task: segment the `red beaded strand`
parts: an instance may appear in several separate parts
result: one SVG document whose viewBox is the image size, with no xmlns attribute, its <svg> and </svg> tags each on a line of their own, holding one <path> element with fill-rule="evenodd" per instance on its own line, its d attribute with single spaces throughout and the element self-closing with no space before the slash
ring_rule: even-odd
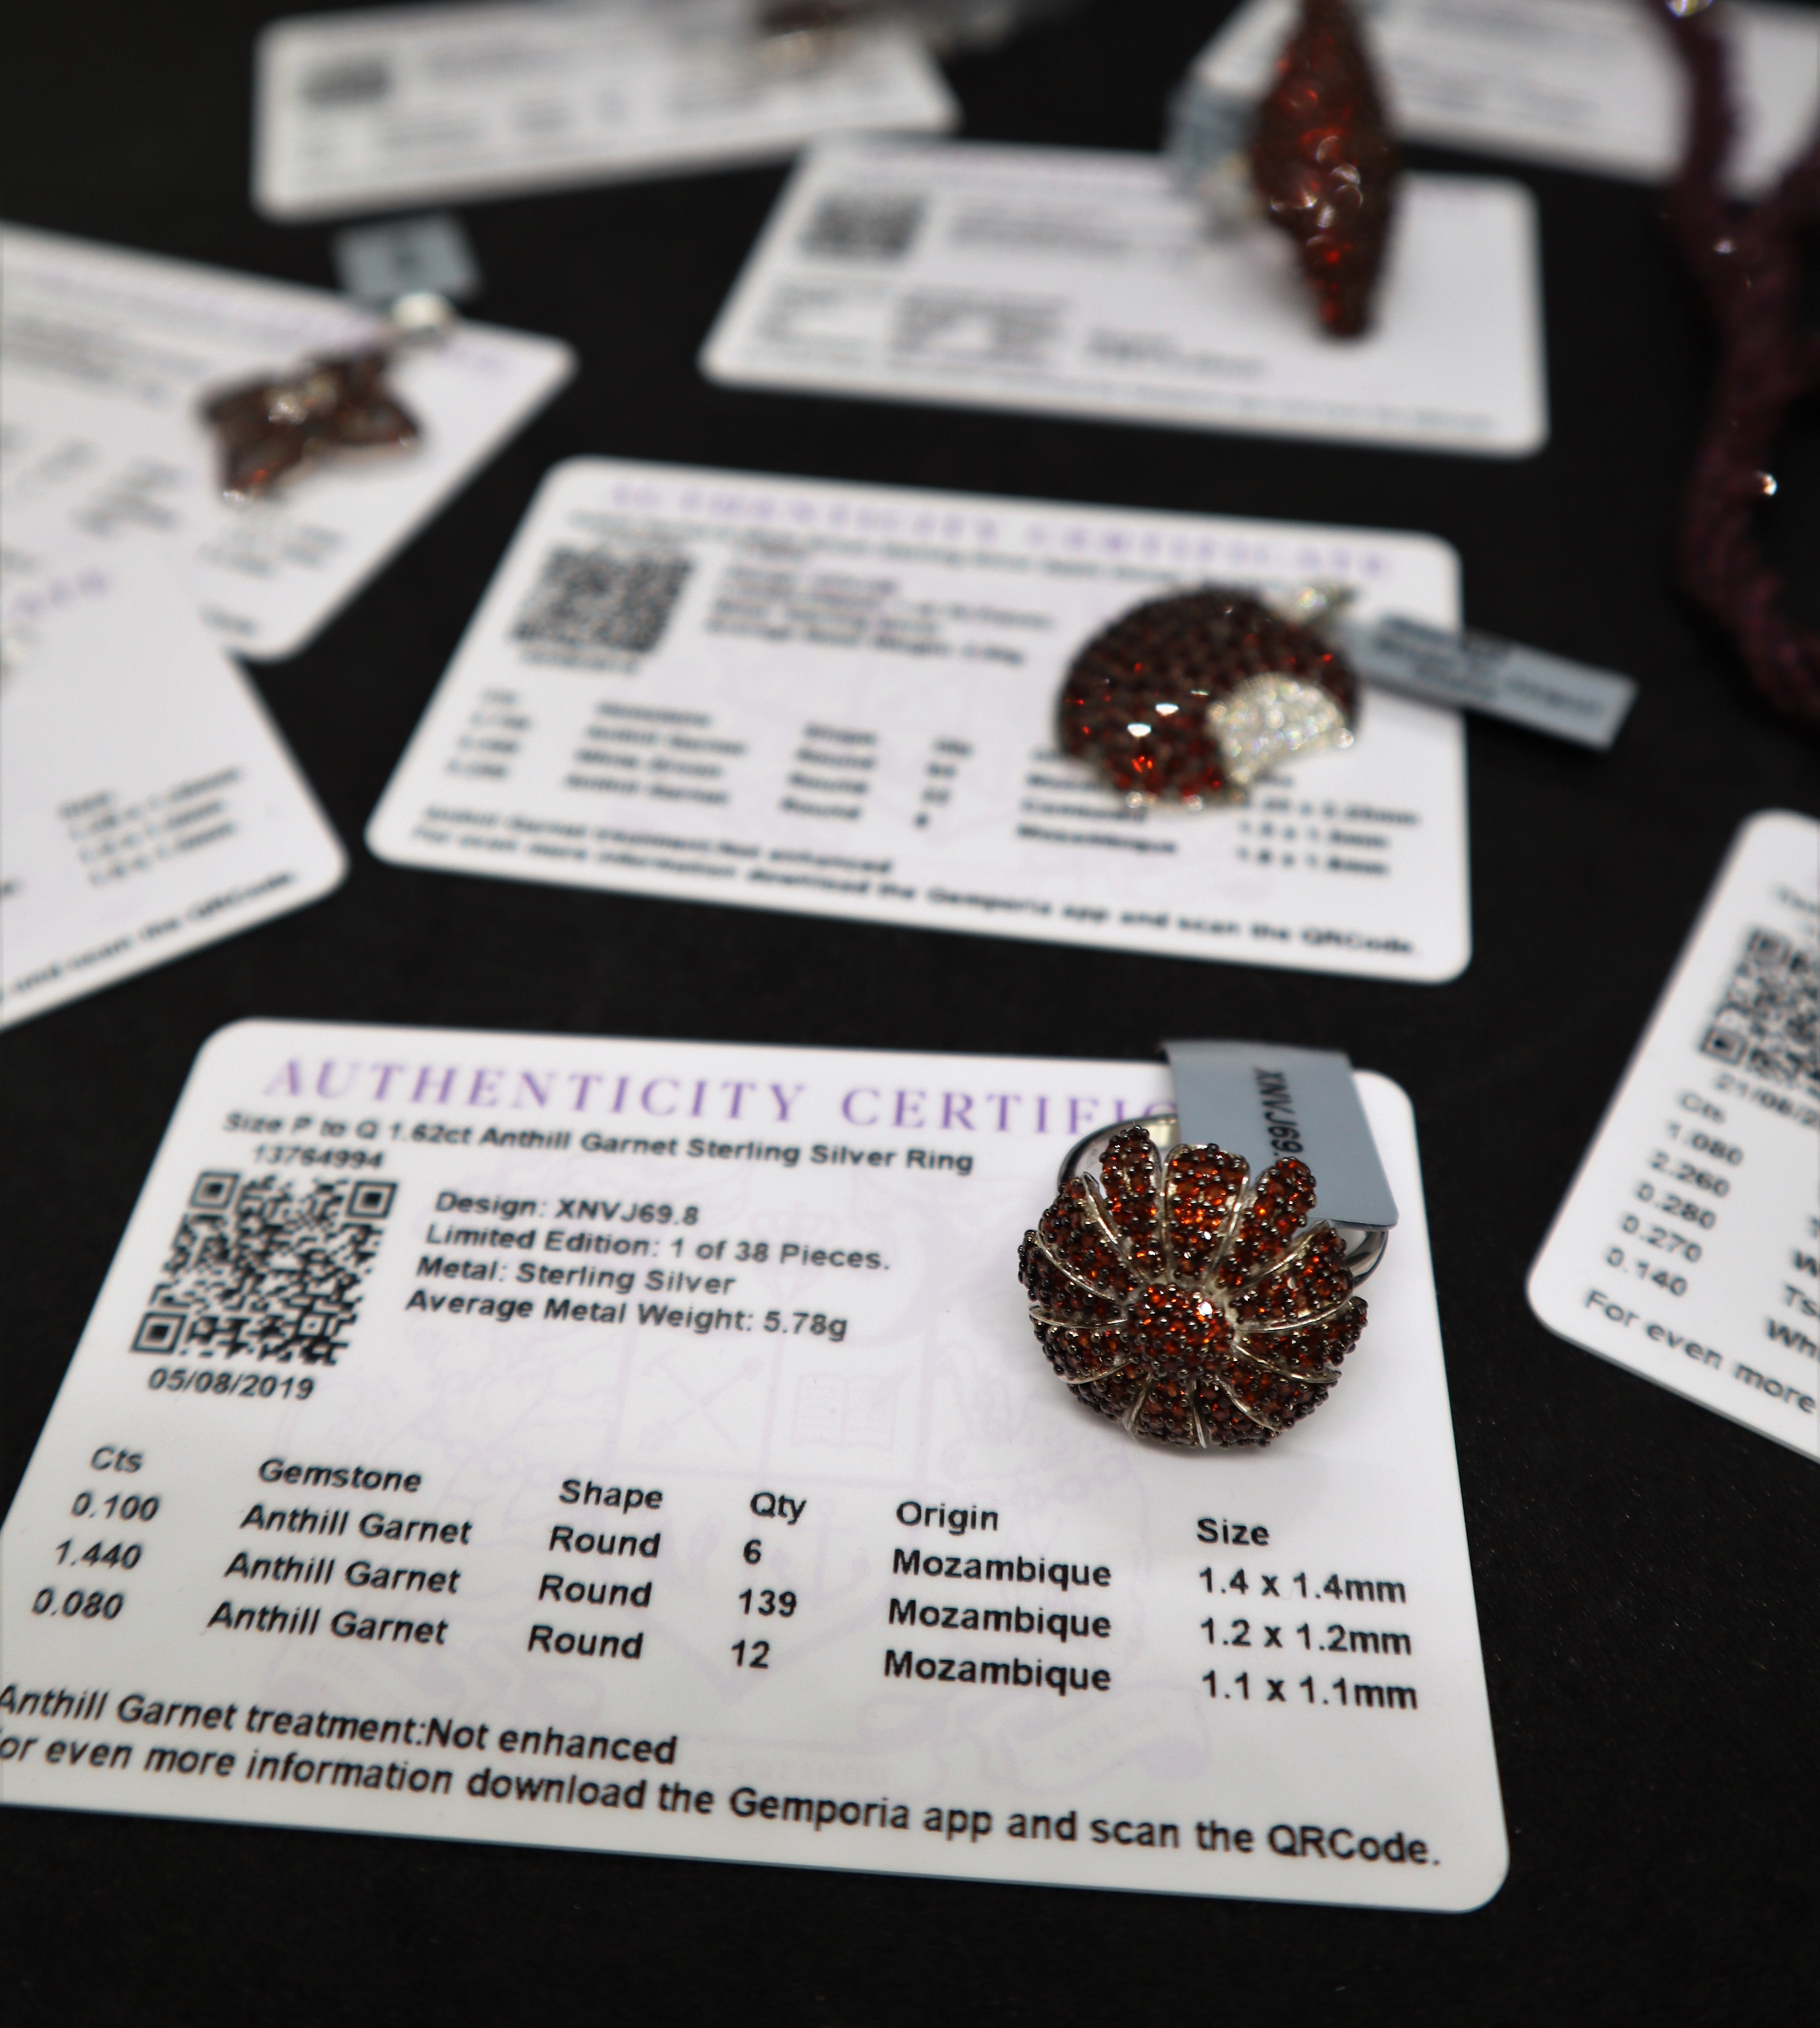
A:
<svg viewBox="0 0 1820 2028">
<path fill-rule="evenodd" d="M 1820 132 L 1768 198 L 1752 208 L 1728 202 L 1719 187 L 1736 124 L 1728 84 L 1728 50 L 1703 17 L 1703 0 L 1648 0 L 1666 25 L 1690 81 L 1691 114 L 1685 151 L 1671 202 L 1670 219 L 1684 261 L 1703 288 L 1719 330 L 1722 350 L 1709 416 L 1687 488 L 1678 549 L 1678 575 L 1686 594 L 1733 636 L 1758 690 L 1780 714 L 1810 728 L 1820 728 L 1820 635 L 1800 624 L 1787 610 L 1783 581 L 1763 556 L 1752 522 L 1755 507 L 1775 488 L 1768 468 L 1774 445 L 1789 407 L 1820 387 L 1820 335 L 1800 324 L 1803 235 L 1820 226 Z"/>
</svg>

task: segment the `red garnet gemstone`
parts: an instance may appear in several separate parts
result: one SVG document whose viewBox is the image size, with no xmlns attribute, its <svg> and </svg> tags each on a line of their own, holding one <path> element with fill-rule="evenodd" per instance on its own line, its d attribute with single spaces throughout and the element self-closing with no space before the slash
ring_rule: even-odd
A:
<svg viewBox="0 0 1820 2028">
<path fill-rule="evenodd" d="M 1271 220 L 1297 240 L 1323 325 L 1337 336 L 1357 336 L 1367 328 L 1372 291 L 1382 263 L 1392 216 L 1397 161 L 1368 55 L 1348 0 L 1303 0 L 1300 20 L 1278 59 L 1275 80 L 1259 108 L 1250 150 L 1254 182 Z"/>
<path fill-rule="evenodd" d="M 1345 743 L 1356 708 L 1354 676 L 1344 660 L 1315 631 L 1281 617 L 1251 595 L 1215 586 L 1149 601 L 1130 610 L 1089 642 L 1068 670 L 1059 705 L 1059 738 L 1066 752 L 1098 762 L 1113 786 L 1127 797 L 1176 799 L 1191 806 L 1242 791 L 1253 772 L 1308 746 Z"/>
<path fill-rule="evenodd" d="M 1245 1160 L 1210 1144 L 1178 1145 L 1162 1160 L 1147 1131 L 1136 1126 L 1111 1138 L 1100 1157 L 1100 1178 L 1073 1177 L 1022 1245 L 1019 1267 L 1036 1334 L 1053 1369 L 1083 1402 L 1138 1434 L 1190 1449 L 1263 1445 L 1322 1403 L 1365 1327 L 1367 1305 L 1355 1293 L 1341 1241 L 1329 1224 L 1308 1223 L 1315 1207 L 1315 1178 L 1293 1157 L 1275 1162 L 1254 1185 Z"/>
</svg>

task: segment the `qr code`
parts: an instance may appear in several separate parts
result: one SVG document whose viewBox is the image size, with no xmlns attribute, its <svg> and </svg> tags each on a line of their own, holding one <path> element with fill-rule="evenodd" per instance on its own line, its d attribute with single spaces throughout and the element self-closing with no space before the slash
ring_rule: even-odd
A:
<svg viewBox="0 0 1820 2028">
<path fill-rule="evenodd" d="M 1820 965 L 1814 952 L 1774 931 L 1755 927 L 1748 933 L 1743 951 L 1700 1045 L 1703 1052 L 1752 1075 L 1779 1083 L 1802 1086 L 1820 1097 Z"/>
<path fill-rule="evenodd" d="M 554 658 L 586 666 L 597 664 L 621 655 L 648 653 L 660 643 L 693 566 L 689 558 L 671 553 L 623 554 L 606 550 L 557 547 L 546 556 L 541 573 L 512 629 L 513 637 Z"/>
<path fill-rule="evenodd" d="M 837 257 L 893 261 L 901 259 L 910 249 L 926 209 L 923 198 L 913 196 L 882 195 L 879 196 L 831 196 L 823 199 L 803 234 L 802 247 L 809 253 Z"/>
<path fill-rule="evenodd" d="M 363 1284 L 381 1241 L 397 1185 L 349 1178 L 314 1182 L 301 1195 L 289 1180 L 209 1170 L 198 1179 L 131 1347 L 135 1352 L 325 1365 L 335 1364 L 356 1318 Z"/>
</svg>

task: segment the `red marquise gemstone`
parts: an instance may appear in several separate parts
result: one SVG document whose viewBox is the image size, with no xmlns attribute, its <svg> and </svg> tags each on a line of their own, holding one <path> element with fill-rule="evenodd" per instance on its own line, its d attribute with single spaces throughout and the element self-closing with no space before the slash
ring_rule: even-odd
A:
<svg viewBox="0 0 1820 2028">
<path fill-rule="evenodd" d="M 1275 80 L 1260 107 L 1250 149 L 1253 179 L 1270 219 L 1295 239 L 1324 325 L 1337 336 L 1355 336 L 1367 329 L 1373 289 L 1382 263 L 1392 217 L 1397 161 L 1370 60 L 1348 0 L 1303 0 L 1300 19 L 1278 60 Z"/>
</svg>

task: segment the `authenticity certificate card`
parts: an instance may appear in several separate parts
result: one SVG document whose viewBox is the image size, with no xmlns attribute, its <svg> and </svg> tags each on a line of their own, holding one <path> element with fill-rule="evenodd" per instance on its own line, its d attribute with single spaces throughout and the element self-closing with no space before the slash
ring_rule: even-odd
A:
<svg viewBox="0 0 1820 2028">
<path fill-rule="evenodd" d="M 215 447 L 197 409 L 203 396 L 257 374 L 371 341 L 373 320 L 352 304 L 328 293 L 10 226 L 0 236 L 4 288 L 4 476 L 8 508 L 54 509 L 67 526 L 111 542 L 161 536 L 207 620 L 231 648 L 256 660 L 293 654 L 550 398 L 573 371 L 574 355 L 558 341 L 464 323 L 443 346 L 401 361 L 390 378 L 423 427 L 419 446 L 400 457 L 333 462 L 259 502 L 235 507 L 221 498 Z"/>
<path fill-rule="evenodd" d="M 253 201 L 268 216 L 301 219 L 732 165 L 786 156 L 811 136 L 843 130 L 944 131 L 955 124 L 958 111 L 939 70 L 911 31 L 882 24 L 828 38 L 819 60 L 808 60 L 803 36 L 769 40 L 755 35 L 744 0 L 597 0 L 594 5 L 541 4 L 360 10 L 280 20 L 259 41 Z"/>
<path fill-rule="evenodd" d="M 1192 1453 L 1141 1445 L 1071 1397 L 1035 1344 L 1015 1264 L 1071 1137 L 1167 1096 L 1161 1064 L 844 1052 L 253 1022 L 223 1031 L 201 1055 L 5 1527 L 0 1793 L 9 1803 L 888 1872 L 1449 1911 L 1482 1904 L 1501 1884 L 1507 1858 L 1408 1101 L 1381 1076 L 1357 1082 L 1402 1218 L 1369 1292 L 1370 1325 L 1327 1404 L 1266 1452 Z"/>
<path fill-rule="evenodd" d="M 1820 1459 L 1820 821 L 1788 812 L 1765 812 L 1745 824 L 1530 1273 L 1528 1296 L 1537 1317 L 1562 1337 L 1815 1459 Z"/>
<path fill-rule="evenodd" d="M 784 191 L 701 354 L 709 378 L 732 384 L 1507 456 L 1533 453 L 1548 434 L 1533 200 L 1509 181 L 1409 174 L 1371 334 L 1343 343 L 1321 331 L 1286 239 L 1263 224 L 1214 239 L 1167 161 L 1156 156 L 970 143 L 849 141 L 823 144 L 807 155 Z"/>
<path fill-rule="evenodd" d="M 1666 35 L 1633 0 L 1357 0 L 1367 24 L 1396 127 L 1409 139 L 1500 153 L 1626 178 L 1663 181 L 1674 174 L 1684 144 L 1686 91 Z M 1740 194 L 1762 195 L 1803 146 L 1820 113 L 1820 22 L 1810 8 L 1729 0 L 1712 17 L 1726 42 L 1740 117 L 1731 181 Z M 1249 105 L 1266 90 L 1277 55 L 1296 20 L 1296 0 L 1251 0 L 1229 18 L 1195 65 L 1190 88 Z"/>
<path fill-rule="evenodd" d="M 1437 538 L 779 479 L 620 461 L 572 460 L 549 476 L 375 813 L 368 840 L 379 857 L 426 868 L 1057 942 L 1430 982 L 1456 976 L 1470 955 L 1463 733 L 1457 713 L 1380 692 L 1369 695 L 1352 749 L 1311 757 L 1268 779 L 1246 806 L 1208 812 L 1134 809 L 1052 742 L 1057 688 L 1077 649 L 1121 610 L 1185 583 L 1345 581 L 1359 590 L 1359 606 L 1457 624 L 1457 556 Z"/>
<path fill-rule="evenodd" d="M 0 708 L 0 1026 L 9 1025 L 318 899 L 338 885 L 346 868 L 342 849 L 250 683 L 206 628 L 154 546 L 35 541 L 45 531 L 9 514 L 0 608 L 5 652 Z"/>
</svg>

